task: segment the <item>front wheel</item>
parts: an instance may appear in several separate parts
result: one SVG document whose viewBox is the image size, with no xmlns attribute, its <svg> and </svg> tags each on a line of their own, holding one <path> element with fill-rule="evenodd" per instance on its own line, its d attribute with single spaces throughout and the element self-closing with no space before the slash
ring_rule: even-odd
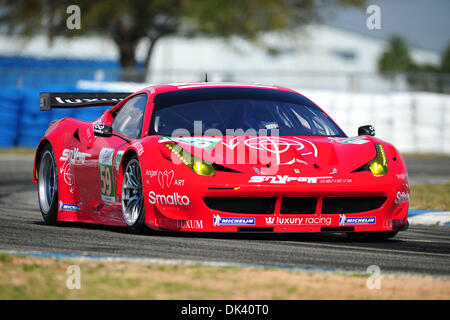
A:
<svg viewBox="0 0 450 320">
<path fill-rule="evenodd" d="M 398 231 L 382 231 L 378 232 L 355 232 L 347 233 L 347 235 L 350 239 L 354 240 L 363 241 L 379 241 L 386 240 L 393 237 L 397 235 Z"/>
<path fill-rule="evenodd" d="M 45 223 L 49 225 L 57 225 L 58 201 L 58 183 L 57 168 L 54 153 L 52 148 L 50 145 L 46 145 L 41 152 L 42 156 L 40 157 L 38 173 L 38 196 L 40 209 Z"/>
<path fill-rule="evenodd" d="M 123 176 L 122 193 L 122 202 L 121 200 L 123 216 L 129 230 L 133 233 L 143 233 L 146 228 L 144 221 L 145 216 L 142 179 L 140 165 L 137 156 L 133 156 L 126 164 Z"/>
</svg>

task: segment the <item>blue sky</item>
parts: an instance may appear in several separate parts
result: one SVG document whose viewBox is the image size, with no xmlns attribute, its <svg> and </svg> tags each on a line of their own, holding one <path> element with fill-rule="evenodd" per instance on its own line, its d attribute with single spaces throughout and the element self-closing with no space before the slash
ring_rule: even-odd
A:
<svg viewBox="0 0 450 320">
<path fill-rule="evenodd" d="M 368 15 L 365 9 L 353 8 L 332 8 L 322 11 L 322 22 L 329 25 L 364 34 L 365 35 L 385 39 L 394 34 L 400 35 L 412 46 L 435 51 L 442 52 L 450 42 L 450 0 L 371 0 L 367 2 L 367 6 L 373 4 L 379 6 L 381 11 L 381 29 L 377 30 L 369 30 L 366 26 L 366 22 Z"/>
</svg>

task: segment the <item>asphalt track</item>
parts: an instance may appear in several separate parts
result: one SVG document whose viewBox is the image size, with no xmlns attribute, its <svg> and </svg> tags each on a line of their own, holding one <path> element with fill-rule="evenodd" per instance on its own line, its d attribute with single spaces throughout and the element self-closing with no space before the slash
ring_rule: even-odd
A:
<svg viewBox="0 0 450 320">
<path fill-rule="evenodd" d="M 54 227 L 43 224 L 37 201 L 36 186 L 31 182 L 32 164 L 32 156 L 22 156 L 0 155 L 0 251 L 56 253 L 113 257 L 125 257 L 244 264 L 273 267 L 299 268 L 327 270 L 340 270 L 366 272 L 369 265 L 378 265 L 382 272 L 414 273 L 450 277 L 450 226 L 414 226 L 390 240 L 379 242 L 354 242 L 341 235 L 236 234 L 163 233 L 143 235 L 128 235 L 126 228 L 115 228 L 84 224 L 68 224 L 61 227 Z M 406 160 L 412 182 L 438 182 L 450 180 L 450 158 L 427 158 Z"/>
</svg>

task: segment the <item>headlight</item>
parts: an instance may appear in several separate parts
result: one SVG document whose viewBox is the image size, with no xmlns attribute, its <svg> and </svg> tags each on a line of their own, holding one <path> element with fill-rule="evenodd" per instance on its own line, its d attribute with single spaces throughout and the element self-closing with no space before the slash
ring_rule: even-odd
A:
<svg viewBox="0 0 450 320">
<path fill-rule="evenodd" d="M 383 146 L 379 143 L 375 143 L 376 154 L 375 158 L 370 161 L 352 172 L 356 172 L 369 171 L 375 176 L 377 177 L 382 176 L 386 174 L 388 170 L 387 158 Z"/>
<path fill-rule="evenodd" d="M 199 158 L 192 155 L 184 149 L 178 145 L 174 143 L 165 143 L 165 146 L 174 154 L 188 167 L 195 172 L 200 175 L 207 176 L 214 176 L 215 172 L 212 165 Z"/>
<path fill-rule="evenodd" d="M 388 170 L 387 158 L 383 147 L 380 143 L 375 143 L 376 153 L 377 151 L 376 157 L 368 163 L 369 170 L 371 171 L 374 176 L 382 176 L 386 174 Z"/>
</svg>

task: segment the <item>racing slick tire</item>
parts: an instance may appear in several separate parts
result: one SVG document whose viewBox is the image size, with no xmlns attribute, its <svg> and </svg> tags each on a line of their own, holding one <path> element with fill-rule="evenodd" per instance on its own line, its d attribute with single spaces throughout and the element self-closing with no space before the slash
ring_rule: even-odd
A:
<svg viewBox="0 0 450 320">
<path fill-rule="evenodd" d="M 355 232 L 347 233 L 347 235 L 350 239 L 358 241 L 381 241 L 386 240 L 393 237 L 397 235 L 398 231 L 381 231 L 379 232 Z"/>
<path fill-rule="evenodd" d="M 48 225 L 57 225 L 58 205 L 58 178 L 56 161 L 53 149 L 50 144 L 46 144 L 43 148 L 39 159 L 38 176 L 38 197 L 40 209 L 44 222 Z"/>
<path fill-rule="evenodd" d="M 131 233 L 140 234 L 148 230 L 144 222 L 145 218 L 145 212 L 144 205 L 143 188 L 141 170 L 139 161 L 136 155 L 133 155 L 125 165 L 123 173 L 122 194 L 121 200 L 123 217 L 128 228 Z"/>
</svg>

